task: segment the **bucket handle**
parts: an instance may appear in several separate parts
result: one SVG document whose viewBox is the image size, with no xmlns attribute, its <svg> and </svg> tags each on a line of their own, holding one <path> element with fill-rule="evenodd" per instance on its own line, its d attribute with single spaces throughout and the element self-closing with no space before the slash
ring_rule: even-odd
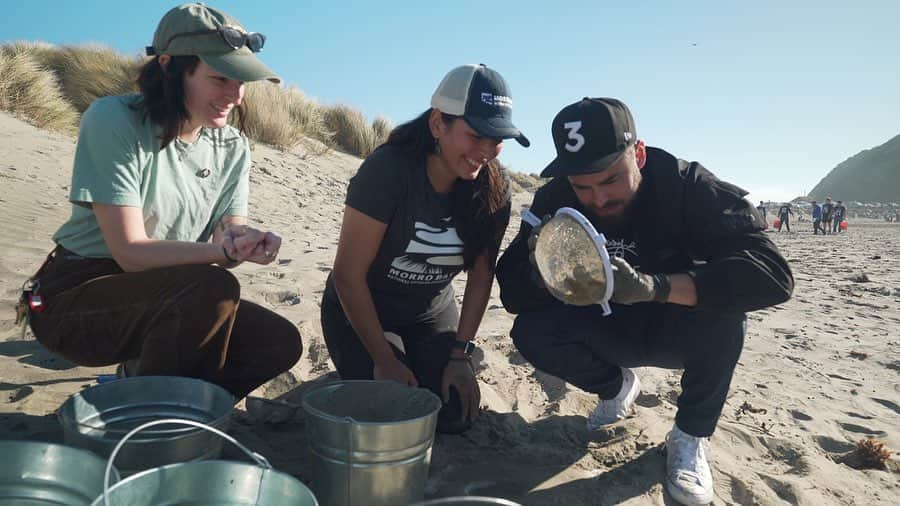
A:
<svg viewBox="0 0 900 506">
<path fill-rule="evenodd" d="M 132 430 L 121 439 L 114 448 L 110 455 L 106 468 L 104 478 L 104 506 L 110 506 L 108 495 L 109 489 L 109 479 L 114 460 L 122 446 L 130 437 L 143 430 L 150 427 L 163 424 L 178 424 L 191 426 L 206 430 L 215 434 L 230 442 L 236 446 L 257 463 L 260 467 L 271 470 L 272 466 L 265 457 L 256 452 L 252 451 L 232 437 L 220 430 L 197 421 L 184 419 L 161 419 L 159 420 L 151 421 L 141 425 Z"/>
</svg>

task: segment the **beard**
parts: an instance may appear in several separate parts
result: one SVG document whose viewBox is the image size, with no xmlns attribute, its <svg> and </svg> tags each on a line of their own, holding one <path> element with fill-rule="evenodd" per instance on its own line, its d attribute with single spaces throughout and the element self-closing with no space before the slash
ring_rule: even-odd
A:
<svg viewBox="0 0 900 506">
<path fill-rule="evenodd" d="M 618 200 L 613 202 L 609 202 L 601 209 L 606 209 L 621 208 L 616 214 L 600 214 L 596 208 L 592 207 L 587 208 L 590 220 L 598 232 L 615 235 L 625 229 L 630 221 L 635 209 L 635 204 L 645 188 L 644 178 L 639 183 L 636 191 L 626 200 Z"/>
<path fill-rule="evenodd" d="M 624 228 L 628 221 L 627 214 L 627 206 L 626 211 L 613 215 L 597 216 L 597 214 L 592 211 L 591 221 L 597 230 L 606 234 L 614 233 Z"/>
</svg>

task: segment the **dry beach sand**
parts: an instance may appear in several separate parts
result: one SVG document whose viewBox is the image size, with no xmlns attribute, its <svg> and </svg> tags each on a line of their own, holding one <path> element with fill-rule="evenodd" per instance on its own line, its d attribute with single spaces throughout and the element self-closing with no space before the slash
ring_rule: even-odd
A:
<svg viewBox="0 0 900 506">
<path fill-rule="evenodd" d="M 846 235 L 817 237 L 807 230 L 772 235 L 794 268 L 797 284 L 794 299 L 783 305 L 751 314 L 745 347 L 712 448 L 717 504 L 897 504 L 900 500 L 900 481 L 894 453 L 888 470 L 856 470 L 832 460 L 864 437 L 877 437 L 895 452 L 900 445 L 900 224 L 854 222 Z M 661 486 L 666 462 L 660 447 L 673 419 L 680 372 L 651 369 L 639 370 L 645 390 L 638 401 L 637 415 L 605 430 L 589 433 L 583 428 L 594 398 L 534 369 L 515 350 L 507 334 L 513 319 L 500 307 L 496 286 L 479 337 L 478 365 L 484 409 L 474 428 L 462 436 L 437 436 L 427 490 L 429 498 L 469 493 L 502 496 L 529 505 L 672 504 Z M 284 235 L 279 263 L 264 267 L 249 265 L 237 269 L 245 297 L 268 305 L 297 324 L 304 338 L 304 356 L 294 368 L 258 390 L 233 413 L 232 434 L 269 459 L 275 467 L 303 478 L 308 474 L 303 412 L 295 407 L 307 387 L 335 377 L 320 333 L 318 303 L 336 246 L 346 182 L 360 161 L 337 152 L 318 157 L 256 146 L 251 181 L 251 222 Z M 62 440 L 53 412 L 69 395 L 94 383 L 96 375 L 113 370 L 77 367 L 47 353 L 28 332 L 23 338 L 13 323 L 13 307 L 19 287 L 51 247 L 50 236 L 70 212 L 66 199 L 74 150 L 73 138 L 41 131 L 0 112 L 0 388 L 0 439 Z M 515 208 L 530 201 L 529 194 L 517 194 Z M 506 237 L 509 241 L 519 225 L 516 216 Z M 462 294 L 463 279 L 454 282 Z"/>
</svg>

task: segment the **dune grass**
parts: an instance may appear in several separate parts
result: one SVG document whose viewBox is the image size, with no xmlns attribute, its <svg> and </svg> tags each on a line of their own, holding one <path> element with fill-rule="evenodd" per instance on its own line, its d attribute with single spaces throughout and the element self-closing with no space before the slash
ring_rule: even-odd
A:
<svg viewBox="0 0 900 506">
<path fill-rule="evenodd" d="M 81 113 L 96 99 L 105 96 L 122 94 L 138 91 L 135 82 L 140 67 L 145 60 L 138 57 L 126 57 L 109 48 L 94 45 L 84 46 L 66 46 L 58 47 L 42 43 L 17 42 L 7 46 L 13 52 L 30 54 L 40 66 L 52 72 L 58 81 L 63 95 Z"/>
<path fill-rule="evenodd" d="M 58 46 L 37 42 L 16 42 L 0 45 L 0 110 L 6 110 L 39 127 L 74 133 L 81 113 L 97 98 L 137 91 L 135 83 L 140 68 L 147 59 L 138 56 L 128 57 L 102 46 Z M 252 83 L 246 87 L 246 134 L 252 141 L 286 149 L 307 143 L 307 151 L 325 151 L 313 145 L 322 145 L 364 158 L 386 139 L 392 127 L 389 121 L 380 117 L 369 123 L 360 111 L 347 105 L 325 106 L 306 96 L 296 88 L 286 88 L 268 83 Z M 323 144 L 311 143 L 310 138 Z"/>
<path fill-rule="evenodd" d="M 390 120 L 382 116 L 378 116 L 373 120 L 372 127 L 375 139 L 375 145 L 376 147 L 384 143 L 387 139 L 393 127 L 393 125 Z"/>
<path fill-rule="evenodd" d="M 296 89 L 283 89 L 271 82 L 251 83 L 247 86 L 244 99 L 245 117 L 245 134 L 255 141 L 271 145 L 279 149 L 288 149 L 302 143 L 305 138 L 313 138 L 327 143 L 327 139 L 322 139 L 321 134 L 324 130 L 320 108 Z"/>
<path fill-rule="evenodd" d="M 507 170 L 511 180 L 511 189 L 513 193 L 526 192 L 532 192 L 536 190 L 546 182 L 536 174 L 527 174 L 510 170 Z"/>
<path fill-rule="evenodd" d="M 0 47 L 0 110 L 4 110 L 40 128 L 68 133 L 75 133 L 80 114 L 63 95 L 58 82 L 54 74 L 46 71 L 31 54 Z"/>
<path fill-rule="evenodd" d="M 347 153 L 363 157 L 367 156 L 376 148 L 385 141 L 392 127 L 389 121 L 379 116 L 370 124 L 359 110 L 344 104 L 337 104 L 326 107 L 324 113 L 324 126 L 331 135 L 332 143 L 339 149 Z"/>
</svg>

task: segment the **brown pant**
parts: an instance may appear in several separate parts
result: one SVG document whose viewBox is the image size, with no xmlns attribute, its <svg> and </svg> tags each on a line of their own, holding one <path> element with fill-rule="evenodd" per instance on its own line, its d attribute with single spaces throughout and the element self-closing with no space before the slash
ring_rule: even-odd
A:
<svg viewBox="0 0 900 506">
<path fill-rule="evenodd" d="M 184 265 L 130 273 L 123 272 L 114 261 L 107 259 L 84 259 L 61 249 L 42 271 L 38 291 L 47 309 L 31 315 L 31 327 L 38 341 L 52 351 L 79 365 L 106 366 L 137 358 L 136 375 L 173 375 L 199 378 L 220 385 L 239 398 L 289 368 L 298 361 L 302 350 L 300 333 L 291 322 L 269 310 L 240 298 L 240 283 L 229 271 L 212 265 Z"/>
</svg>

